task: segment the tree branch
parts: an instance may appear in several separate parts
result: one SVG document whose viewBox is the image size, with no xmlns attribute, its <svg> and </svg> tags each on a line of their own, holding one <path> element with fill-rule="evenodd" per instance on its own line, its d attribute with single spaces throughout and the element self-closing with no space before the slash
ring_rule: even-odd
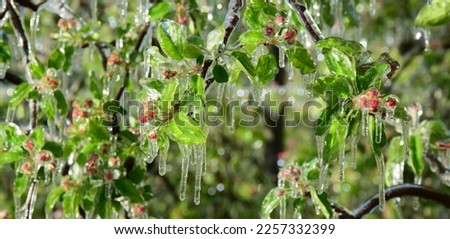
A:
<svg viewBox="0 0 450 239">
<path fill-rule="evenodd" d="M 5 79 L 0 79 L 0 80 L 4 81 L 9 82 L 15 85 L 19 85 L 24 82 L 21 78 L 14 74 L 9 71 L 8 70 L 4 78 Z"/>
<path fill-rule="evenodd" d="M 234 1 L 230 1 L 227 16 L 224 22 L 225 28 L 225 33 L 223 41 L 223 46 L 226 46 L 228 42 L 229 38 L 236 27 L 240 19 L 240 13 L 239 15 L 240 8 L 244 5 L 245 1 L 246 0 L 232 0 Z M 201 75 L 201 76 L 204 80 L 209 69 L 213 62 L 212 60 L 206 60 L 203 65 Z M 205 89 L 208 89 L 213 82 L 214 82 L 214 78 L 212 76 L 211 78 L 205 80 Z M 220 48 L 219 51 L 221 50 Z"/>
<path fill-rule="evenodd" d="M 307 9 L 306 5 L 303 3 L 299 3 L 295 0 L 286 0 L 292 9 L 294 9 L 300 19 L 302 24 L 308 32 L 314 42 L 316 42 L 324 38 L 320 30 L 312 17 Z"/>
<path fill-rule="evenodd" d="M 32 2 L 29 0 L 15 0 L 13 1 L 20 5 L 24 7 L 29 8 L 31 10 L 36 12 L 38 10 L 39 6 L 45 3 L 47 1 L 42 2 L 38 4 L 36 4 Z"/>
<path fill-rule="evenodd" d="M 12 0 L 7 0 L 6 3 L 6 10 L 10 13 L 11 19 L 12 24 L 18 36 L 21 40 L 22 42 L 22 46 L 24 53 L 26 57 L 26 63 L 30 62 L 29 57 L 31 52 L 30 51 L 30 47 L 29 42 L 27 37 L 22 23 L 18 14 L 18 12 L 16 8 L 12 2 Z"/>
<path fill-rule="evenodd" d="M 431 188 L 419 185 L 409 184 L 404 184 L 395 186 L 386 189 L 385 194 L 386 201 L 395 198 L 399 197 L 412 196 L 435 201 L 448 208 L 450 208 L 450 195 L 442 191 Z M 378 193 L 367 200 L 354 210 L 353 211 L 352 215 L 344 214 L 344 218 L 348 218 L 348 216 L 352 216 L 352 218 L 359 219 L 366 215 L 370 213 L 379 206 L 379 198 Z"/>
</svg>

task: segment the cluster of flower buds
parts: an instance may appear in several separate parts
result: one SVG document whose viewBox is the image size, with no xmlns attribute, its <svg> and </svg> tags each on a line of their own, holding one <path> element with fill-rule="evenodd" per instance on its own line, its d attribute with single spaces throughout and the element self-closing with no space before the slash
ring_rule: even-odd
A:
<svg viewBox="0 0 450 239">
<path fill-rule="evenodd" d="M 139 115 L 139 120 L 141 123 L 145 123 L 155 118 L 155 112 L 153 111 L 149 111 L 145 112 L 145 111 Z"/>
<path fill-rule="evenodd" d="M 71 189 L 75 186 L 75 182 L 74 182 L 68 177 L 64 177 L 61 181 L 61 185 L 64 190 L 65 191 L 69 191 Z"/>
<path fill-rule="evenodd" d="M 153 132 L 147 137 L 151 140 L 156 140 L 157 138 L 157 136 L 156 132 Z"/>
<path fill-rule="evenodd" d="M 360 96 L 359 101 L 360 108 L 365 109 L 369 109 L 370 112 L 374 113 L 379 111 L 379 108 L 381 100 L 380 95 L 378 91 L 374 89 L 369 89 L 364 94 Z"/>
<path fill-rule="evenodd" d="M 88 99 L 83 102 L 85 103 L 78 102 L 80 101 L 75 101 L 72 105 L 73 109 L 72 114 L 72 118 L 75 119 L 83 119 L 88 117 L 89 115 L 88 111 L 93 105 L 93 101 L 90 99 Z"/>
<path fill-rule="evenodd" d="M 295 183 L 299 181 L 300 180 L 301 170 L 299 167 L 289 166 L 290 167 L 281 168 L 278 174 L 278 177 L 279 179 L 288 181 L 292 183 Z"/>
<path fill-rule="evenodd" d="M 166 79 L 170 79 L 174 78 L 177 74 L 177 71 L 172 70 L 168 69 L 167 69 L 163 71 L 162 74 L 163 78 Z"/>
<path fill-rule="evenodd" d="M 290 45 L 290 44 L 294 44 L 296 42 L 296 38 L 298 34 L 298 30 L 295 26 L 288 24 L 288 22 L 284 14 L 279 13 L 276 17 L 274 23 L 268 23 L 266 26 L 264 30 L 264 34 L 268 37 L 272 38 L 271 42 L 267 42 L 266 45 L 270 45 L 280 41 L 284 42 Z"/>
<path fill-rule="evenodd" d="M 60 18 L 57 24 L 57 26 L 63 31 L 67 31 L 74 28 L 75 27 L 77 22 L 76 21 L 75 19 L 64 19 Z"/>
<path fill-rule="evenodd" d="M 116 156 L 112 156 L 114 157 L 110 157 L 108 161 L 108 166 L 112 168 L 114 168 L 118 167 L 118 166 L 120 162 L 120 158 Z"/>
<path fill-rule="evenodd" d="M 188 22 L 189 18 L 186 15 L 186 9 L 183 3 L 177 3 L 176 6 L 176 12 L 177 22 L 182 25 L 184 25 Z"/>
<path fill-rule="evenodd" d="M 48 91 L 52 91 L 58 88 L 60 84 L 60 82 L 58 78 L 57 77 L 57 73 L 55 69 L 51 68 L 49 68 L 46 72 L 46 74 L 40 79 L 38 87 L 41 90 L 46 92 Z"/>
<path fill-rule="evenodd" d="M 27 161 L 23 163 L 21 167 L 21 172 L 25 175 L 31 176 L 33 173 L 33 163 L 31 161 Z"/>
<path fill-rule="evenodd" d="M 52 153 L 50 151 L 46 150 L 42 150 L 35 155 L 35 159 L 36 163 L 43 165 L 46 164 L 50 163 L 53 159 L 54 158 Z"/>
<path fill-rule="evenodd" d="M 107 66 L 109 66 L 120 65 L 124 63 L 124 61 L 120 56 L 118 52 L 114 51 L 115 52 L 111 52 L 107 60 Z"/>
<path fill-rule="evenodd" d="M 99 158 L 99 155 L 95 153 L 90 153 L 88 157 L 88 161 L 87 161 L 85 166 L 86 172 L 90 175 L 96 175 L 98 172 L 98 166 L 97 162 Z"/>
<path fill-rule="evenodd" d="M 138 217 L 143 215 L 146 211 L 145 205 L 141 204 L 134 204 L 132 205 L 131 206 L 131 212 L 134 217 Z"/>
</svg>

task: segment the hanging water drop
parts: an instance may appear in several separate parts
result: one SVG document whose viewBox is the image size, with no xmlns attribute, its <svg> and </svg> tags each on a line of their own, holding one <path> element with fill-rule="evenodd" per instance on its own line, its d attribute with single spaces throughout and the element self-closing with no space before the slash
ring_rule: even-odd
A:
<svg viewBox="0 0 450 239">
<path fill-rule="evenodd" d="M 362 108 L 361 124 L 362 136 L 367 136 L 369 131 L 369 127 L 368 123 L 369 117 L 369 108 L 363 107 L 365 108 Z"/>
<path fill-rule="evenodd" d="M 353 134 L 351 137 L 351 154 L 352 164 L 351 164 L 353 169 L 356 169 L 357 165 L 357 159 L 356 155 L 357 151 L 358 143 L 360 137 L 359 134 Z"/>
<path fill-rule="evenodd" d="M 184 201 L 186 197 L 187 180 L 188 176 L 189 168 L 189 162 L 191 159 L 192 151 L 192 147 L 188 145 L 179 144 L 179 148 L 181 153 L 182 161 L 181 177 L 180 184 L 180 193 L 179 197 L 181 201 Z"/>
<path fill-rule="evenodd" d="M 385 173 L 385 169 L 384 158 L 383 154 L 377 155 L 375 153 L 375 158 L 377 166 L 378 171 L 379 183 L 379 207 L 380 211 L 383 211 L 384 210 L 385 202 L 385 189 L 384 185 Z"/>
<path fill-rule="evenodd" d="M 318 158 L 319 166 L 322 166 L 323 162 L 323 158 L 324 142 L 324 137 L 323 135 L 321 136 L 316 136 L 317 148 L 318 154 Z"/>
<path fill-rule="evenodd" d="M 158 167 L 159 175 L 163 176 L 166 172 L 166 162 L 168 154 L 169 145 L 170 143 L 168 139 L 166 139 L 162 146 L 159 148 L 158 157 Z"/>
<path fill-rule="evenodd" d="M 424 51 L 427 52 L 429 51 L 429 47 L 430 37 L 431 34 L 429 29 L 423 29 L 424 45 Z"/>
<path fill-rule="evenodd" d="M 194 202 L 197 206 L 200 203 L 201 183 L 203 173 L 202 172 L 203 168 L 202 161 L 203 163 L 202 154 L 202 145 L 194 145 L 193 152 L 193 160 L 196 162 L 195 167 L 195 174 L 194 193 Z"/>
<path fill-rule="evenodd" d="M 284 68 L 285 66 L 285 52 L 284 48 L 280 46 L 279 48 L 278 46 L 279 60 L 278 58 L 279 62 L 279 68 Z"/>
<path fill-rule="evenodd" d="M 375 142 L 377 143 L 381 143 L 383 134 L 383 128 L 382 115 L 380 113 L 376 113 L 375 116 Z"/>
</svg>

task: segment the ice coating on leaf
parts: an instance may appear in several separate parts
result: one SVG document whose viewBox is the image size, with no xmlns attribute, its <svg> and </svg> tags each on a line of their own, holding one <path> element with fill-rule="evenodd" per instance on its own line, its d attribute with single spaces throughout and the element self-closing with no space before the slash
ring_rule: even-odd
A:
<svg viewBox="0 0 450 239">
<path fill-rule="evenodd" d="M 288 80 L 291 81 L 294 79 L 294 75 L 295 71 L 294 73 L 295 70 L 292 64 L 293 63 L 288 63 L 287 74 L 288 72 Z"/>
<path fill-rule="evenodd" d="M 192 146 L 180 144 L 178 144 L 181 153 L 182 161 L 181 177 L 180 184 L 180 193 L 179 197 L 181 201 L 184 201 L 186 197 L 187 180 L 188 176 L 189 168 L 189 161 L 191 160 L 192 150 Z"/>
<path fill-rule="evenodd" d="M 147 156 L 146 157 L 146 162 L 148 163 L 152 163 L 158 154 L 158 147 L 157 140 L 153 139 L 148 139 L 148 150 L 144 151 L 145 152 Z"/>
<path fill-rule="evenodd" d="M 8 107 L 7 110 L 5 121 L 7 123 L 12 123 L 14 120 L 14 118 L 16 110 L 15 108 Z"/>
<path fill-rule="evenodd" d="M 384 210 L 385 202 L 385 185 L 384 187 L 385 172 L 384 155 L 382 154 L 381 153 L 379 157 L 376 153 L 375 156 L 375 158 L 377 166 L 378 171 L 379 183 L 379 207 L 380 211 L 383 211 Z"/>
<path fill-rule="evenodd" d="M 164 139 L 163 145 L 159 148 L 158 157 L 158 171 L 161 176 L 165 175 L 166 171 L 166 162 L 168 154 L 169 146 L 169 141 L 167 138 L 165 141 Z"/>
<path fill-rule="evenodd" d="M 135 22 L 138 26 L 147 22 L 149 18 L 148 15 L 149 11 L 148 10 L 150 6 L 149 0 L 137 0 L 137 10 L 135 18 Z"/>
<path fill-rule="evenodd" d="M 280 202 L 279 209 L 280 219 L 286 219 L 286 196 L 285 194 L 280 197 Z"/>
</svg>

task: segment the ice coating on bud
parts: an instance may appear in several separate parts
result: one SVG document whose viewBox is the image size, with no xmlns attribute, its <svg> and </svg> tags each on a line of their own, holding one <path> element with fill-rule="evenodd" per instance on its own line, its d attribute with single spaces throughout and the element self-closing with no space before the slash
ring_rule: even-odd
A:
<svg viewBox="0 0 450 239">
<path fill-rule="evenodd" d="M 157 134 L 155 133 L 153 133 L 149 135 L 149 139 L 154 140 L 158 139 L 157 138 Z"/>
<path fill-rule="evenodd" d="M 34 141 L 31 139 L 29 139 L 25 141 L 23 147 L 28 151 L 30 151 L 34 149 L 35 145 Z"/>
<path fill-rule="evenodd" d="M 113 172 L 109 171 L 105 173 L 104 177 L 105 181 L 109 181 L 113 180 L 114 176 Z"/>
<path fill-rule="evenodd" d="M 119 158 L 116 156 L 111 157 L 108 161 L 108 166 L 111 167 L 117 167 L 119 163 Z"/>
<path fill-rule="evenodd" d="M 275 31 L 273 27 L 268 25 L 267 27 L 266 25 L 265 31 L 265 35 L 268 36 L 273 36 L 275 33 Z"/>
<path fill-rule="evenodd" d="M 279 15 L 277 16 L 276 16 L 275 20 L 277 23 L 282 24 L 285 22 L 285 17 L 284 17 L 280 15 Z"/>
<path fill-rule="evenodd" d="M 45 150 L 41 150 L 36 156 L 35 159 L 37 163 L 42 164 L 46 164 L 53 160 L 53 154 L 49 151 Z"/>
</svg>

